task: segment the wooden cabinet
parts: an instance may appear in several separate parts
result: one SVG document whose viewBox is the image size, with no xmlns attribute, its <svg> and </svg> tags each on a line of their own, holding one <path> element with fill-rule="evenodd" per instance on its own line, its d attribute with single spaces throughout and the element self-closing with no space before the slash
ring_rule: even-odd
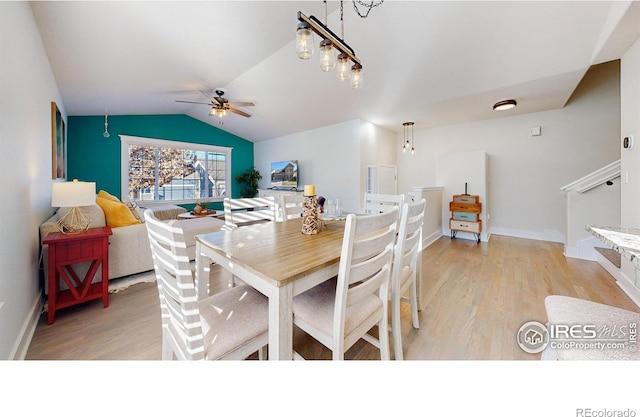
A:
<svg viewBox="0 0 640 417">
<path fill-rule="evenodd" d="M 482 231 L 482 222 L 480 219 L 480 214 L 482 211 L 482 206 L 477 195 L 460 194 L 453 196 L 452 200 L 449 204 L 449 209 L 452 213 L 449 222 L 449 228 L 451 232 L 451 239 L 455 238 L 458 231 L 473 233 L 478 244 L 480 241 L 480 235 Z"/>
<path fill-rule="evenodd" d="M 108 239 L 112 234 L 110 227 L 98 227 L 74 234 L 64 234 L 60 232 L 50 233 L 42 242 L 49 246 L 48 253 L 49 258 L 48 267 L 48 324 L 52 324 L 55 319 L 55 310 L 92 300 L 102 298 L 104 308 L 108 307 Z M 71 265 L 91 261 L 91 266 L 82 279 L 78 275 Z M 94 283 L 93 280 L 100 266 L 102 266 L 102 272 L 99 281 Z M 61 279 L 69 289 L 60 290 L 60 284 Z"/>
</svg>

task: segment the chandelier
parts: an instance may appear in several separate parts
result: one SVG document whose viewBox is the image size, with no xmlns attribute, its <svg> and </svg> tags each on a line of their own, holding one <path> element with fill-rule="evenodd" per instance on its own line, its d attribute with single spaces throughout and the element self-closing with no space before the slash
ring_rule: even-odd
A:
<svg viewBox="0 0 640 417">
<path fill-rule="evenodd" d="M 337 78 L 341 81 L 350 80 L 351 87 L 355 89 L 363 88 L 362 63 L 353 50 L 344 40 L 343 1 L 340 1 L 341 38 L 339 37 L 327 27 L 327 4 L 325 0 L 325 24 L 312 15 L 308 17 L 298 10 L 297 17 L 300 22 L 297 26 L 296 35 L 296 52 L 299 59 L 308 60 L 313 56 L 315 47 L 314 32 L 322 39 L 319 45 L 320 56 L 319 63 L 322 72 L 328 72 L 336 69 Z M 354 8 L 357 14 L 362 18 L 366 18 L 373 7 L 379 6 L 384 0 L 376 2 L 365 3 L 359 0 L 353 0 Z M 358 3 L 368 9 L 363 15 L 358 8 Z"/>
<path fill-rule="evenodd" d="M 403 122 L 404 132 L 404 137 L 403 152 L 406 153 L 406 151 L 410 149 L 411 154 L 415 154 L 414 142 L 413 144 L 414 139 L 414 135 L 413 130 L 414 122 Z"/>
</svg>

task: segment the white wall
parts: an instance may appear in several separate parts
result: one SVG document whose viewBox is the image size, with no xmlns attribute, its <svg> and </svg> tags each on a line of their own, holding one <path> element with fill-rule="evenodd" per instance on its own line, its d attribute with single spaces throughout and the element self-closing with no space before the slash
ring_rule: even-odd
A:
<svg viewBox="0 0 640 417">
<path fill-rule="evenodd" d="M 585 229 L 586 225 L 616 226 L 620 225 L 621 195 L 620 178 L 614 178 L 611 186 L 603 184 L 586 192 L 569 191 L 565 196 L 567 211 L 567 241 L 565 247 L 565 256 L 584 259 L 596 260 L 596 254 L 592 247 L 605 247 L 603 242 L 595 238 Z"/>
<path fill-rule="evenodd" d="M 447 153 L 438 156 L 438 161 L 436 179 L 437 185 L 443 187 L 442 198 L 442 235 L 450 235 L 449 220 L 452 216 L 449 205 L 453 199 L 453 195 L 465 193 L 465 183 L 469 194 L 479 196 L 479 200 L 482 205 L 482 211 L 479 217 L 482 222 L 481 235 L 481 241 L 488 242 L 491 233 L 489 197 L 487 191 L 489 163 L 489 155 L 483 151 Z M 456 234 L 461 238 L 475 240 L 475 236 L 471 233 L 460 232 Z"/>
<path fill-rule="evenodd" d="M 566 226 L 564 197 L 560 187 L 620 158 L 619 142 L 620 130 L 620 113 L 619 62 L 596 65 L 588 72 L 567 105 L 563 109 L 507 117 L 472 123 L 420 130 L 417 124 L 415 132 L 415 155 L 403 155 L 401 134 L 397 140 L 399 192 L 409 192 L 414 185 L 429 186 L 438 185 L 435 178 L 438 155 L 451 152 L 486 151 L 490 156 L 489 181 L 492 233 L 552 241 L 564 242 Z M 542 136 L 528 136 L 531 126 L 541 126 Z"/>
<path fill-rule="evenodd" d="M 55 101 L 59 106 L 66 121 L 66 114 L 37 28 L 28 2 L 0 2 L 0 63 L 2 67 L 0 73 L 0 135 L 4 157 L 0 170 L 0 187 L 3 199 L 0 209 L 0 262 L 2 269 L 0 281 L 0 359 L 10 359 L 22 357 L 26 352 L 26 347 L 20 343 L 28 343 L 33 330 L 31 320 L 35 309 L 40 302 L 38 258 L 39 254 L 39 225 L 52 214 L 51 201 L 51 101 Z"/>
<path fill-rule="evenodd" d="M 299 186 L 313 183 L 316 187 L 316 193 L 327 198 L 341 197 L 345 211 L 359 211 L 366 180 L 366 165 L 382 163 L 395 164 L 395 133 L 361 120 L 353 120 L 329 126 L 259 142 L 254 145 L 254 158 L 256 169 L 261 172 L 263 178 L 260 182 L 260 189 L 269 187 L 270 163 L 297 158 L 299 166 Z"/>
<path fill-rule="evenodd" d="M 640 91 L 640 39 L 625 53 L 621 61 L 621 102 L 622 106 L 621 121 L 621 137 L 633 135 L 636 143 L 631 150 L 621 150 L 621 170 L 622 174 L 621 191 L 621 226 L 639 228 L 640 224 Z M 633 281 L 635 271 L 631 263 L 625 260 L 622 265 L 623 273 Z M 624 181 L 628 173 L 628 182 Z"/>
</svg>

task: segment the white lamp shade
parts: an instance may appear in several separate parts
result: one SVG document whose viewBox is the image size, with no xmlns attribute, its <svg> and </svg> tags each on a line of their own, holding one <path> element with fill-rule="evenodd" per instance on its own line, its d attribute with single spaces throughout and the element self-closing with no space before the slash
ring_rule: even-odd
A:
<svg viewBox="0 0 640 417">
<path fill-rule="evenodd" d="M 70 207 L 94 205 L 96 196 L 96 182 L 81 182 L 75 180 L 71 182 L 52 182 L 52 207 Z"/>
</svg>

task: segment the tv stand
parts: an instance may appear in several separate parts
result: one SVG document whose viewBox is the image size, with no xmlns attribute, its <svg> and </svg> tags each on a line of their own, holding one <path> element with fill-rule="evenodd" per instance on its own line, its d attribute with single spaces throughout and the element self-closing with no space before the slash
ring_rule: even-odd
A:
<svg viewBox="0 0 640 417">
<path fill-rule="evenodd" d="M 276 197 L 283 195 L 302 195 L 304 191 L 302 190 L 298 190 L 295 188 L 277 188 L 273 188 L 265 189 L 259 189 L 258 194 L 259 192 L 259 197 Z"/>
</svg>

